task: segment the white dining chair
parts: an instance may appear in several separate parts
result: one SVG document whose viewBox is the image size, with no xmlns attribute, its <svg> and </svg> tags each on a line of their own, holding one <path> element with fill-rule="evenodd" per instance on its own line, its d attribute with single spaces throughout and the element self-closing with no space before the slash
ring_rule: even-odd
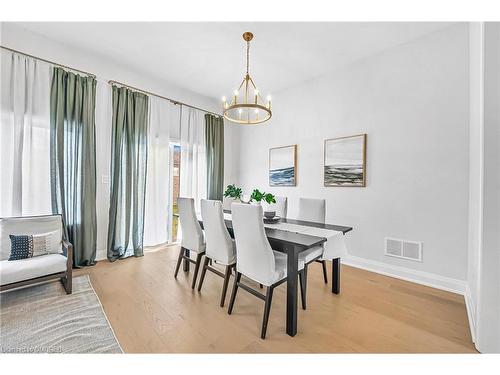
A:
<svg viewBox="0 0 500 375">
<path fill-rule="evenodd" d="M 228 285 L 232 270 L 235 266 L 236 262 L 236 253 L 234 240 L 232 240 L 226 227 L 224 219 L 222 202 L 217 200 L 209 200 L 201 199 L 201 213 L 202 217 L 206 243 L 205 257 L 198 287 L 198 291 L 201 291 L 207 269 L 208 270 L 223 278 L 223 283 L 222 294 L 219 306 L 223 307 L 224 305 Z M 217 263 L 225 267 L 225 272 L 223 273 L 209 265 L 210 261 Z"/>
<path fill-rule="evenodd" d="M 325 223 L 326 209 L 326 199 L 300 198 L 299 201 L 299 215 L 298 219 L 300 220 L 324 224 Z M 324 282 L 328 283 L 326 264 L 326 260 L 322 259 L 323 253 L 323 246 L 319 246 L 307 250 L 299 254 L 299 259 L 304 262 L 306 276 L 307 274 L 307 266 L 312 262 L 316 261 L 322 264 Z"/>
<path fill-rule="evenodd" d="M 240 287 L 255 296 L 265 301 L 264 313 L 261 331 L 261 338 L 265 339 L 274 288 L 286 281 L 287 275 L 287 255 L 271 249 L 263 224 L 263 208 L 259 205 L 253 205 L 232 203 L 232 222 L 236 245 L 237 258 L 236 263 L 236 275 L 234 282 L 229 305 L 228 314 L 232 313 L 238 288 Z M 240 282 L 242 275 L 267 287 L 266 295 Z M 301 289 L 301 293 L 305 295 L 304 263 L 299 261 L 299 273 Z"/>
<path fill-rule="evenodd" d="M 286 218 L 287 216 L 287 197 L 279 196 L 275 196 L 276 203 L 267 204 L 269 203 L 263 201 L 263 205 L 264 211 L 275 211 L 277 216 L 281 217 L 282 218 Z"/>
<path fill-rule="evenodd" d="M 223 210 L 231 210 L 231 204 L 234 202 L 239 202 L 233 198 L 229 197 L 224 197 L 222 203 Z"/>
<path fill-rule="evenodd" d="M 326 203 L 325 199 L 299 198 L 299 219 L 305 221 L 321 223 L 325 224 L 326 208 Z"/>
<path fill-rule="evenodd" d="M 176 266 L 174 277 L 176 278 L 182 261 L 183 259 L 187 261 L 195 264 L 195 268 L 192 283 L 192 289 L 195 288 L 197 277 L 201 262 L 202 257 L 205 253 L 205 242 L 203 232 L 196 216 L 195 206 L 193 198 L 178 197 L 177 203 L 179 214 L 179 218 L 182 234 L 181 247 Z M 196 253 L 196 260 L 191 259 L 190 252 Z"/>
</svg>

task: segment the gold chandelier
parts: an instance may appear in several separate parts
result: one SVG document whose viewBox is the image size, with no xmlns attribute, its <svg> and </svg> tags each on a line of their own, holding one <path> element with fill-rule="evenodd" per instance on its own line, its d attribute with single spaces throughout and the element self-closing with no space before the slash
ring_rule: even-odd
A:
<svg viewBox="0 0 500 375">
<path fill-rule="evenodd" d="M 267 105 L 263 100 L 253 80 L 249 74 L 249 56 L 250 42 L 253 38 L 252 32 L 244 32 L 243 37 L 247 44 L 246 67 L 246 74 L 243 80 L 237 90 L 235 90 L 231 102 L 227 102 L 226 97 L 222 97 L 223 105 L 223 116 L 228 120 L 240 124 L 252 125 L 262 123 L 270 119 L 272 115 L 271 108 L 271 97 L 267 96 Z"/>
</svg>

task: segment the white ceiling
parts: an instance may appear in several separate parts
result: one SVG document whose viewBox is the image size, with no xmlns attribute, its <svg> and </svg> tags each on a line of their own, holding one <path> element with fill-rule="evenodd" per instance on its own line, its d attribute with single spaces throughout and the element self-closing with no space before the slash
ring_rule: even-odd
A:
<svg viewBox="0 0 500 375">
<path fill-rule="evenodd" d="M 167 81 L 209 97 L 219 98 L 223 95 L 230 95 L 243 78 L 245 70 L 245 44 L 241 36 L 244 31 L 252 31 L 255 35 L 250 52 L 250 72 L 263 95 L 271 94 L 383 50 L 449 26 L 450 23 L 413 22 L 389 23 L 382 22 L 376 23 L 333 22 L 329 23 L 214 23 L 172 23 L 162 22 L 114 23 L 110 22 L 66 23 L 60 22 L 32 23 L 20 22 L 20 26 L 60 42 L 77 46 L 89 52 L 104 56 L 130 68 Z"/>
</svg>

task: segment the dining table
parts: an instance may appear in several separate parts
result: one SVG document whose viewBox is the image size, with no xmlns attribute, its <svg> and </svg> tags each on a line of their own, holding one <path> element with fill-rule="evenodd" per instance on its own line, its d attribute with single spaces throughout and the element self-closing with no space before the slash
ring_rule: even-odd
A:
<svg viewBox="0 0 500 375">
<path fill-rule="evenodd" d="M 273 250 L 279 251 L 287 254 L 287 264 L 286 331 L 288 335 L 293 337 L 297 334 L 298 300 L 298 266 L 299 254 L 304 251 L 311 248 L 322 245 L 329 239 L 326 237 L 297 232 L 289 229 L 292 228 L 302 228 L 306 227 L 313 228 L 318 228 L 329 231 L 341 232 L 343 235 L 352 230 L 353 227 L 321 223 L 285 218 L 280 218 L 272 225 L 265 225 L 265 230 L 267 238 Z M 332 292 L 336 294 L 340 293 L 340 257 L 332 260 Z M 225 224 L 230 235 L 234 238 L 231 214 L 231 210 L 224 210 L 224 218 Z M 200 214 L 198 217 L 199 224 L 203 229 L 203 221 Z M 184 270 L 189 270 L 189 262 L 185 261 L 184 266 Z"/>
</svg>

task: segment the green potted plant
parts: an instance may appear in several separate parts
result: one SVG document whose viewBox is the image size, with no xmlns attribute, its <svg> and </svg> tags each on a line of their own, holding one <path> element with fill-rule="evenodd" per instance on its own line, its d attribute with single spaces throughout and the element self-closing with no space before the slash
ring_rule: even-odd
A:
<svg viewBox="0 0 500 375">
<path fill-rule="evenodd" d="M 267 202 L 268 204 L 275 203 L 276 203 L 275 197 L 273 194 L 269 193 L 262 192 L 258 189 L 254 189 L 250 197 L 250 202 L 255 202 L 259 204 L 263 201 Z"/>
<path fill-rule="evenodd" d="M 231 184 L 227 186 L 225 191 L 224 193 L 224 197 L 229 198 L 231 198 L 238 201 L 241 201 L 242 193 L 242 189 L 234 184 Z"/>
<path fill-rule="evenodd" d="M 261 202 L 266 202 L 267 204 L 276 203 L 276 200 L 274 195 L 270 193 L 262 192 L 258 189 L 254 189 L 250 197 L 250 203 L 261 205 Z M 272 220 L 275 216 L 276 212 L 274 211 L 269 210 L 269 206 L 268 208 L 264 210 L 264 215 L 265 219 L 263 220 Z"/>
</svg>

